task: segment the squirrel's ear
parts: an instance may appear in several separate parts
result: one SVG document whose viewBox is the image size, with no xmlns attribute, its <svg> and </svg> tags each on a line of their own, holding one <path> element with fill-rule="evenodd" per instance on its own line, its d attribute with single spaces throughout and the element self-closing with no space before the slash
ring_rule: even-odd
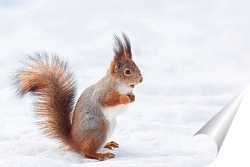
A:
<svg viewBox="0 0 250 167">
<path fill-rule="evenodd" d="M 115 53 L 114 59 L 115 71 L 118 71 L 122 65 L 125 61 L 124 51 L 124 47 L 123 44 L 119 38 L 115 35 L 114 38 L 115 44 L 113 49 L 114 51 L 114 55 Z"/>
<path fill-rule="evenodd" d="M 118 71 L 121 67 L 121 63 L 117 61 L 116 62 L 115 67 L 115 71 Z"/>
<path fill-rule="evenodd" d="M 124 55 L 126 59 L 132 59 L 131 46 L 130 41 L 128 37 L 125 33 L 122 33 L 123 38 L 125 43 L 124 42 L 123 48 L 124 46 Z"/>
<path fill-rule="evenodd" d="M 115 34 L 114 39 L 115 44 L 114 48 L 115 60 L 116 58 L 118 62 L 122 63 L 126 60 L 124 59 L 132 59 L 131 47 L 130 42 L 127 36 L 123 33 L 122 32 L 124 42 L 121 41 L 120 38 L 118 38 Z"/>
</svg>

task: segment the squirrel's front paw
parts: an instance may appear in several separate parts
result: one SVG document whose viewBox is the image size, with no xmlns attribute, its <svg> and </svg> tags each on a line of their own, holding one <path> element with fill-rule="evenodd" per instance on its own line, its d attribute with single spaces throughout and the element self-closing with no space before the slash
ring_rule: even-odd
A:
<svg viewBox="0 0 250 167">
<path fill-rule="evenodd" d="M 122 104 L 126 104 L 130 103 L 130 99 L 129 96 L 125 96 L 123 94 L 120 98 L 120 103 Z"/>
<path fill-rule="evenodd" d="M 132 93 L 128 94 L 129 100 L 130 98 L 130 103 L 134 102 L 135 100 L 135 95 L 131 92 Z"/>
<path fill-rule="evenodd" d="M 115 148 L 119 148 L 119 144 L 113 141 L 106 143 L 104 147 L 105 148 L 111 149 Z"/>
</svg>

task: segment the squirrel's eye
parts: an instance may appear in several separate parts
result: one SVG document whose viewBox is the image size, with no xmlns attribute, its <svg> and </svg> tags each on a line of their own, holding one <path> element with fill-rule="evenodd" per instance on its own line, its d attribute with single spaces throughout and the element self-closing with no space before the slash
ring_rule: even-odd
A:
<svg viewBox="0 0 250 167">
<path fill-rule="evenodd" d="M 130 69 L 125 69 L 124 73 L 126 74 L 124 75 L 130 75 L 132 73 Z"/>
</svg>

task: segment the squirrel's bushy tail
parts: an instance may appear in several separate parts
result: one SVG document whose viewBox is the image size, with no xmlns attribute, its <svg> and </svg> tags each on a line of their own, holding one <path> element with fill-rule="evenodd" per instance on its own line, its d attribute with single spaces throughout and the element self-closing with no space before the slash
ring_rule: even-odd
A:
<svg viewBox="0 0 250 167">
<path fill-rule="evenodd" d="M 34 93 L 35 97 L 35 110 L 41 119 L 39 122 L 44 130 L 44 132 L 50 136 L 55 138 L 67 146 L 70 146 L 71 116 L 71 112 L 73 111 L 75 96 L 76 88 L 74 79 L 68 67 L 67 63 L 61 60 L 56 56 L 49 56 L 45 53 L 41 54 L 35 54 L 35 56 L 29 56 L 27 62 L 24 63 L 24 68 L 18 71 L 15 77 L 15 85 L 17 85 L 18 94 L 23 95 L 29 92 Z"/>
</svg>

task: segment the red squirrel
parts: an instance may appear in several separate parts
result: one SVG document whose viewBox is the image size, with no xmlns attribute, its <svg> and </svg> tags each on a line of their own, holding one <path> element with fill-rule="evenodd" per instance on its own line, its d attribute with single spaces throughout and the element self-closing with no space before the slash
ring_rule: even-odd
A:
<svg viewBox="0 0 250 167">
<path fill-rule="evenodd" d="M 114 154 L 109 152 L 105 153 L 97 152 L 102 147 L 110 149 L 120 147 L 117 143 L 113 141 L 106 143 L 106 141 L 113 132 L 116 122 L 116 116 L 126 109 L 127 105 L 135 101 L 135 97 L 132 91 L 135 86 L 143 81 L 142 75 L 138 67 L 132 59 L 131 46 L 129 39 L 125 34 L 122 34 L 123 38 L 114 37 L 115 42 L 114 49 L 114 57 L 106 74 L 103 78 L 83 91 L 74 108 L 76 90 L 75 81 L 72 72 L 68 69 L 68 64 L 57 56 L 50 56 L 45 53 L 38 53 L 29 57 L 29 63 L 26 62 L 24 68 L 18 70 L 15 78 L 15 82 L 19 95 L 23 95 L 31 91 L 35 97 L 35 110 L 41 119 L 40 122 L 45 133 L 59 141 L 70 150 L 89 158 L 96 159 L 101 161 L 105 159 L 114 158 Z"/>
</svg>

